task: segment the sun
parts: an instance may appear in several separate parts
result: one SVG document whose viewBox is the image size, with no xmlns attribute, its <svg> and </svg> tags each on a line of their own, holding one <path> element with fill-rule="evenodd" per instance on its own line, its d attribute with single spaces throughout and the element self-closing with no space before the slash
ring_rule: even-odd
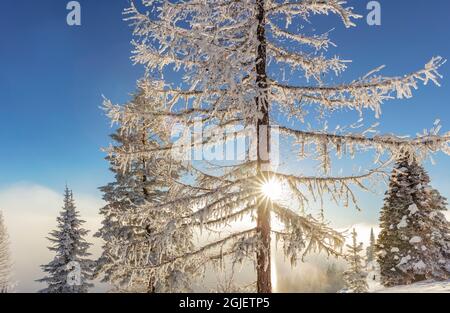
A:
<svg viewBox="0 0 450 313">
<path fill-rule="evenodd" d="M 282 192 L 282 188 L 281 183 L 277 180 L 273 178 L 272 178 L 264 182 L 261 186 L 261 191 L 264 196 L 272 201 L 276 201 L 281 199 Z"/>
</svg>

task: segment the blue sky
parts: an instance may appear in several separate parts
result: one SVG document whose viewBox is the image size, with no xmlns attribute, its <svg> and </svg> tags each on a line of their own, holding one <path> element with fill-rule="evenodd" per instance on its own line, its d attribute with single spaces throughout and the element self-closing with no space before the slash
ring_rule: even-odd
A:
<svg viewBox="0 0 450 313">
<path fill-rule="evenodd" d="M 101 147 L 109 145 L 110 125 L 100 109 L 103 94 L 117 103 L 125 102 L 143 71 L 140 66 L 133 66 L 129 58 L 131 54 L 131 29 L 122 19 L 122 11 L 129 2 L 125 0 L 81 0 L 82 12 L 82 27 L 69 27 L 66 23 L 66 0 L 3 0 L 0 16 L 1 41 L 0 56 L 0 140 L 2 147 L 0 157 L 0 187 L 26 181 L 46 186 L 55 190 L 62 190 L 66 181 L 78 192 L 99 195 L 97 188 L 111 180 Z M 314 18 L 318 31 L 334 29 L 330 36 L 339 46 L 329 52 L 354 61 L 342 79 L 349 81 L 382 64 L 387 64 L 385 75 L 398 75 L 421 68 L 432 56 L 439 55 L 450 59 L 450 41 L 448 37 L 450 4 L 449 0 L 419 1 L 397 0 L 382 0 L 382 25 L 369 27 L 364 19 L 358 20 L 358 27 L 346 30 L 335 16 Z M 413 134 L 431 126 L 437 117 L 441 118 L 445 130 L 450 130 L 450 62 L 440 72 L 445 76 L 441 89 L 433 86 L 421 87 L 412 100 L 392 101 L 384 104 L 380 130 L 402 134 Z M 450 196 L 447 174 L 450 167 L 450 157 L 438 155 L 436 167 L 428 166 L 436 187 L 440 188 L 443 194 Z M 366 15 L 366 0 L 349 1 L 359 13 Z M 373 210 L 366 217 L 373 221 L 376 216 Z"/>
<path fill-rule="evenodd" d="M 0 53 L 1 72 L 0 76 L 1 130 L 0 138 L 4 148 L 0 158 L 0 184 L 9 184 L 18 181 L 31 181 L 60 190 L 67 180 L 74 189 L 84 192 L 96 192 L 96 188 L 109 180 L 108 166 L 100 149 L 108 144 L 110 130 L 108 122 L 100 109 L 103 94 L 119 102 L 125 101 L 134 88 L 136 80 L 141 75 L 142 69 L 132 65 L 129 59 L 131 34 L 129 27 L 122 20 L 122 10 L 127 5 L 127 1 L 82 1 L 82 27 L 69 27 L 66 23 L 66 0 L 18 1 L 3 1 L 0 23 L 2 46 Z"/>
</svg>

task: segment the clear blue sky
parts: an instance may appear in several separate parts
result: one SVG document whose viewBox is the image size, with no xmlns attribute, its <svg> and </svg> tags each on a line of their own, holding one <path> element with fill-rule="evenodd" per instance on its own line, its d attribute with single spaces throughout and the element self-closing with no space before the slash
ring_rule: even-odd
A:
<svg viewBox="0 0 450 313">
<path fill-rule="evenodd" d="M 122 19 L 122 11 L 129 3 L 125 0 L 80 0 L 82 8 L 82 27 L 69 27 L 66 23 L 66 0 L 2 0 L 0 16 L 0 150 L 0 186 L 26 181 L 44 185 L 60 191 L 67 180 L 76 191 L 97 194 L 97 188 L 111 179 L 101 148 L 109 144 L 110 125 L 99 108 L 103 94 L 117 103 L 126 101 L 143 71 L 140 66 L 133 66 L 129 58 L 131 53 L 131 29 Z M 347 81 L 362 75 L 379 65 L 386 64 L 387 68 L 383 73 L 389 75 L 402 74 L 421 68 L 432 56 L 439 55 L 450 59 L 450 2 L 446 0 L 421 1 L 399 0 L 382 0 L 382 26 L 369 27 L 363 19 L 358 21 L 358 28 L 346 30 L 336 18 L 321 17 L 313 20 L 319 22 L 316 29 L 327 30 L 336 27 L 330 36 L 338 46 L 330 52 L 354 61 L 343 78 Z M 450 130 L 450 62 L 440 71 L 445 77 L 441 88 L 431 86 L 419 88 L 412 100 L 387 102 L 384 106 L 380 129 L 385 132 L 413 134 L 431 126 L 437 117 L 441 118 L 445 130 Z M 450 168 L 450 157 L 438 155 L 436 167 L 427 166 L 437 187 L 446 195 L 450 197 L 450 185 L 447 181 Z M 366 0 L 348 1 L 360 13 L 366 14 Z"/>
</svg>

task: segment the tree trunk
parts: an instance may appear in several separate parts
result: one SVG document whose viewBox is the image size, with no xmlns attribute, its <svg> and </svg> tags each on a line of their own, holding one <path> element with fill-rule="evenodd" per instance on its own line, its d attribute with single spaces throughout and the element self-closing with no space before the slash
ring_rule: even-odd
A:
<svg viewBox="0 0 450 313">
<path fill-rule="evenodd" d="M 264 0 L 257 0 L 257 19 L 258 23 L 257 32 L 257 37 L 259 44 L 257 50 L 256 68 L 257 78 L 258 94 L 256 98 L 256 104 L 262 114 L 262 118 L 257 121 L 257 152 L 258 174 L 263 181 L 267 176 L 268 166 L 270 163 L 270 146 L 269 113 L 267 89 L 266 60 L 266 53 L 267 47 L 265 33 L 265 15 Z M 260 201 L 259 207 L 257 213 L 257 228 L 261 241 L 261 245 L 258 249 L 257 254 L 257 289 L 258 293 L 272 293 L 271 274 L 271 218 L 269 209 L 264 201 Z"/>
<path fill-rule="evenodd" d="M 142 190 L 144 198 L 148 201 L 151 201 L 149 193 L 146 187 L 147 180 L 147 174 L 146 176 L 147 168 L 147 163 L 145 157 L 142 157 L 142 180 L 143 186 Z M 155 281 L 154 277 L 149 277 L 146 293 L 156 293 L 155 282 Z M 143 149 L 145 149 L 148 143 L 147 135 L 147 131 L 144 123 L 142 133 L 142 141 Z M 148 228 L 145 229 L 148 231 Z"/>
</svg>

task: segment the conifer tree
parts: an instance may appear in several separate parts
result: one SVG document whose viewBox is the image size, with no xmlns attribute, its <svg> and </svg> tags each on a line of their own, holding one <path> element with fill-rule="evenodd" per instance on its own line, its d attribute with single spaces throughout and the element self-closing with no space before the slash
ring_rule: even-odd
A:
<svg viewBox="0 0 450 313">
<path fill-rule="evenodd" d="M 369 245 L 368 246 L 366 252 L 366 263 L 369 264 L 375 260 L 375 249 L 376 241 L 373 228 L 371 228 Z"/>
<path fill-rule="evenodd" d="M 152 267 L 189 249 L 191 245 L 192 235 L 189 231 L 179 230 L 165 240 L 164 245 L 156 246 L 153 242 L 163 226 L 169 221 L 178 218 L 182 213 L 187 214 L 187 209 L 174 205 L 164 210 L 151 208 L 165 202 L 172 193 L 181 194 L 179 186 L 174 186 L 173 181 L 178 179 L 182 170 L 182 166 L 168 159 L 158 159 L 156 155 L 142 154 L 140 158 L 132 161 L 127 167 L 123 168 L 117 159 L 117 154 L 158 148 L 164 138 L 152 139 L 147 129 L 150 121 L 144 117 L 132 128 L 127 129 L 122 120 L 117 122 L 119 127 L 112 138 L 115 142 L 111 154 L 107 159 L 111 164 L 110 169 L 115 175 L 115 181 L 101 188 L 107 205 L 101 209 L 101 213 L 104 217 L 103 226 L 96 235 L 104 240 L 103 252 L 98 264 L 96 276 L 102 276 L 104 282 L 110 282 L 117 291 L 147 293 L 184 291 L 189 290 L 191 277 L 187 275 L 190 270 L 189 266 L 175 262 L 166 269 L 163 275 L 158 275 Z M 148 99 L 144 98 L 142 90 L 134 95 L 132 100 L 121 109 L 125 110 L 138 110 L 145 113 Z"/>
<path fill-rule="evenodd" d="M 160 263 L 158 267 L 163 271 L 168 264 L 182 260 L 199 264 L 228 258 L 234 263 L 249 259 L 255 262 L 257 292 L 271 293 L 271 238 L 282 241 L 284 255 L 294 264 L 308 252 L 320 250 L 330 254 L 338 254 L 343 242 L 342 235 L 334 231 L 322 219 L 316 219 L 307 209 L 313 198 L 320 202 L 327 192 L 333 201 L 347 205 L 355 200 L 354 186 L 365 188 L 367 181 L 380 173 L 379 167 L 345 176 L 334 176 L 331 170 L 332 157 L 354 156 L 358 151 L 365 152 L 372 148 L 377 153 L 376 163 L 385 154 L 396 160 L 407 152 L 425 158 L 430 153 L 442 150 L 449 154 L 449 135 L 438 137 L 439 126 L 413 139 L 388 135 L 373 135 L 375 126 L 363 131 L 340 127 L 333 131 L 305 126 L 310 107 L 317 107 L 321 114 L 342 109 L 354 110 L 362 114 L 367 110 L 373 110 L 378 118 L 381 113 L 381 104 L 392 98 L 410 98 L 420 83 L 439 82 L 438 70 L 445 60 L 435 56 L 421 69 L 401 77 L 384 77 L 378 74 L 381 67 L 350 83 L 333 84 L 329 74 L 339 76 L 347 67 L 348 61 L 327 55 L 326 51 L 334 46 L 327 34 L 312 34 L 304 29 L 311 15 L 337 15 L 347 28 L 353 27 L 359 16 L 342 0 L 248 0 L 238 1 L 222 0 L 212 1 L 194 0 L 188 1 L 142 0 L 142 6 L 131 5 L 125 14 L 134 27 L 134 62 L 145 66 L 147 77 L 141 84 L 145 97 L 149 99 L 145 112 L 133 108 L 125 110 L 106 100 L 105 104 L 114 120 L 121 121 L 124 128 L 134 128 L 144 116 L 150 120 L 149 132 L 157 137 L 166 137 L 172 126 L 185 125 L 180 141 L 187 142 L 192 152 L 223 144 L 223 136 L 205 135 L 190 141 L 196 121 L 214 127 L 215 134 L 222 134 L 232 127 L 236 138 L 246 137 L 251 129 L 252 148 L 247 149 L 246 158 L 230 164 L 211 164 L 210 160 L 189 163 L 187 167 L 192 178 L 184 186 L 186 191 L 155 207 L 164 211 L 176 205 L 193 212 L 167 222 L 158 246 L 176 231 L 212 230 L 223 234 L 218 240 L 202 241 L 193 252 L 187 250 L 170 260 Z M 301 159 L 310 158 L 319 161 L 322 170 L 312 177 L 300 169 L 295 173 L 280 170 L 273 158 L 275 132 L 282 137 L 280 142 L 293 146 L 277 151 L 290 151 Z M 157 148 L 135 151 L 114 151 L 118 161 L 124 168 L 145 155 L 167 159 L 177 146 L 173 140 Z M 267 184 L 283 185 L 294 205 L 287 205 L 267 195 Z M 252 226 L 242 230 L 230 229 L 230 225 L 245 218 L 252 221 Z M 276 219 L 283 227 L 275 228 L 271 219 Z M 318 114 L 321 121 L 328 115 Z"/>
<path fill-rule="evenodd" d="M 348 250 L 345 257 L 349 265 L 349 269 L 344 272 L 344 278 L 345 286 L 346 290 L 351 292 L 358 293 L 363 293 L 368 292 L 368 285 L 366 280 L 367 274 L 364 270 L 363 261 L 363 257 L 360 255 L 363 250 L 363 244 L 357 242 L 357 234 L 355 228 L 352 233 L 352 244 L 347 246 Z"/>
<path fill-rule="evenodd" d="M 377 250 L 377 256 L 381 271 L 381 281 L 383 285 L 388 286 L 403 285 L 429 279 L 447 279 L 450 274 L 450 248 L 450 231 L 449 224 L 442 212 L 446 210 L 446 199 L 441 196 L 438 191 L 430 187 L 430 179 L 424 168 L 413 159 L 406 157 L 398 160 L 392 173 L 385 201 L 381 214 L 381 232 L 378 239 Z"/>
<path fill-rule="evenodd" d="M 2 212 L 0 210 L 0 293 L 6 293 L 10 291 L 12 282 L 11 283 L 12 269 L 12 264 L 10 252 L 10 245 L 9 238 Z"/>
<path fill-rule="evenodd" d="M 368 282 L 371 286 L 375 284 L 378 286 L 380 281 L 380 273 L 379 264 L 377 263 L 376 254 L 376 240 L 374 232 L 372 227 L 370 235 L 369 245 L 366 250 L 366 270 L 368 274 Z"/>
<path fill-rule="evenodd" d="M 48 249 L 56 254 L 50 263 L 41 266 L 43 270 L 48 275 L 38 281 L 47 284 L 47 287 L 40 291 L 42 293 L 86 293 L 94 285 L 89 282 L 92 278 L 93 262 L 87 258 L 91 255 L 88 251 L 91 244 L 85 241 L 85 237 L 89 232 L 81 227 L 86 222 L 80 219 L 79 213 L 76 209 L 75 201 L 71 190 L 66 186 L 64 197 L 64 205 L 60 214 L 57 218 L 57 229 L 51 232 L 48 240 L 52 243 Z"/>
</svg>

